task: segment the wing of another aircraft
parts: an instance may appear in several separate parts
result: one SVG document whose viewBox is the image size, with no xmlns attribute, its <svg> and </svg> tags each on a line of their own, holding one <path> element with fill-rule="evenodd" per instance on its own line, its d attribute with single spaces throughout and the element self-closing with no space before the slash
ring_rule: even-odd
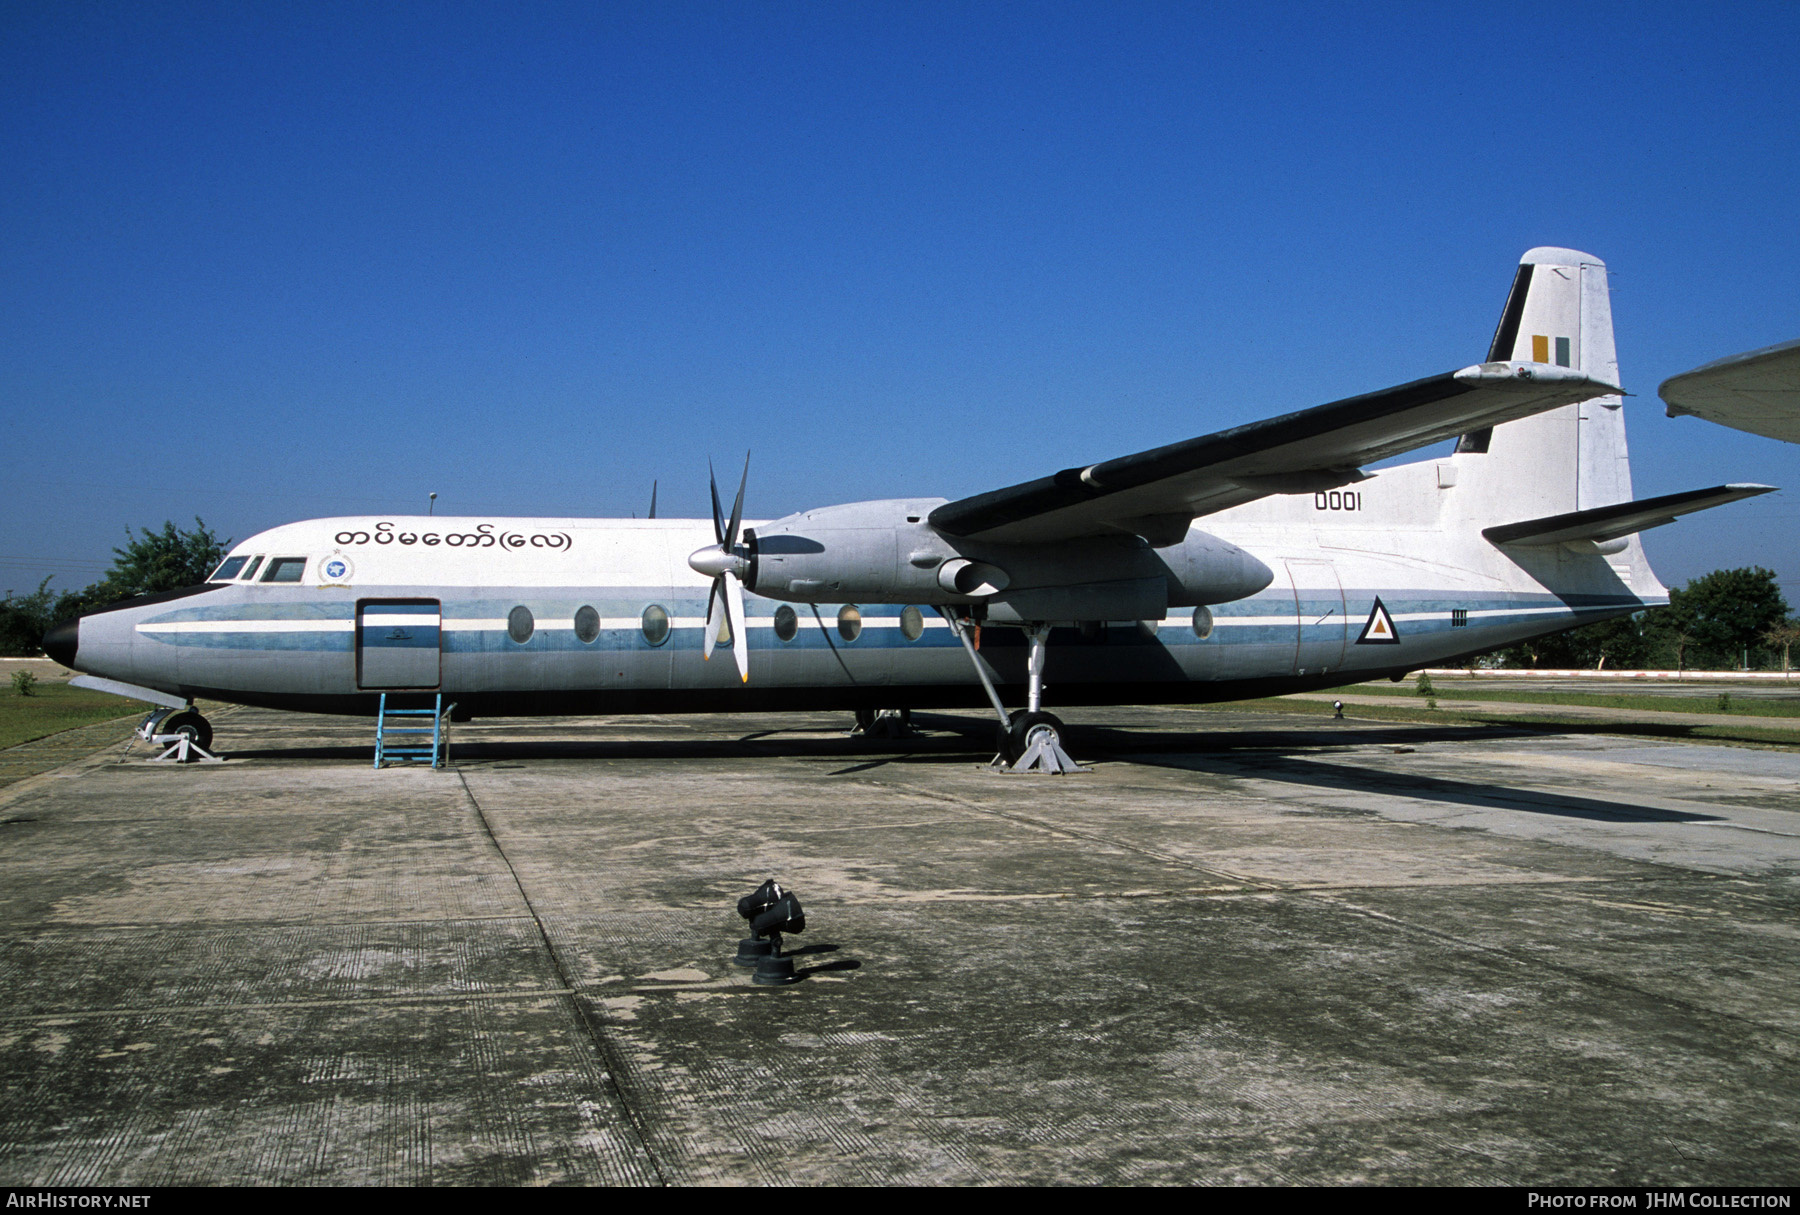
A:
<svg viewBox="0 0 1800 1215">
<path fill-rule="evenodd" d="M 1481 533 L 1495 544 L 1548 545 L 1584 540 L 1603 542 L 1674 522 L 1679 516 L 1774 491 L 1775 487 L 1749 483 L 1740 483 L 1699 490 L 1688 491 L 1487 528 Z"/>
<path fill-rule="evenodd" d="M 1666 416 L 1692 415 L 1739 430 L 1800 444 L 1800 340 L 1726 357 L 1668 379 L 1658 389 L 1667 404 Z"/>
<path fill-rule="evenodd" d="M 1121 532 L 1142 535 L 1156 545 L 1179 542 L 1193 519 L 1275 493 L 1315 492 L 1364 480 L 1363 465 L 1461 434 L 1622 390 L 1569 368 L 1523 362 L 1491 362 L 1173 444 L 944 504 L 930 513 L 929 524 L 947 534 L 995 542 L 1034 543 Z"/>
</svg>

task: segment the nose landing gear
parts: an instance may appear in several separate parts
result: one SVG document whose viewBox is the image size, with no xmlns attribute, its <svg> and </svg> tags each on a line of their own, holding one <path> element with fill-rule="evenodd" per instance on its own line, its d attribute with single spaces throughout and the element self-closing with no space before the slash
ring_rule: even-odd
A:
<svg viewBox="0 0 1800 1215">
<path fill-rule="evenodd" d="M 136 730 L 137 736 L 148 742 L 167 748 L 156 760 L 182 762 L 219 762 L 210 752 L 213 736 L 213 729 L 208 719 L 191 707 L 179 709 L 159 709 L 149 714 Z"/>
</svg>

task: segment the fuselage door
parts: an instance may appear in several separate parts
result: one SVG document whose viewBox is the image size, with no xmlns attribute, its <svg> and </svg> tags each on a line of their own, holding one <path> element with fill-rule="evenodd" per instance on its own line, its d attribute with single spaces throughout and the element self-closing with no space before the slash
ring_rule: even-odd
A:
<svg viewBox="0 0 1800 1215">
<path fill-rule="evenodd" d="M 441 602 L 434 599 L 407 599 L 403 600 L 366 600 L 358 603 L 357 632 L 358 684 L 363 689 L 436 689 L 440 683 Z"/>
<path fill-rule="evenodd" d="M 1315 675 L 1336 669 L 1343 665 L 1347 625 L 1342 587 L 1334 565 L 1330 561 L 1289 559 L 1285 562 L 1294 592 L 1297 632 L 1294 674 Z"/>
</svg>

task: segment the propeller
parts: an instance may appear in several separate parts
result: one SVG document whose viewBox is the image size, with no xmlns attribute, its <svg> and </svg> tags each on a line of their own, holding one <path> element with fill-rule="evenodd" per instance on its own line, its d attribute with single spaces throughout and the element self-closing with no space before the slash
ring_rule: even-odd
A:
<svg viewBox="0 0 1800 1215">
<path fill-rule="evenodd" d="M 750 571 L 750 559 L 737 548 L 749 462 L 747 452 L 743 474 L 728 524 L 724 519 L 717 488 L 716 477 L 709 458 L 709 477 L 716 544 L 696 551 L 687 559 L 691 568 L 714 580 L 709 596 L 703 656 L 709 660 L 718 640 L 721 622 L 728 620 L 735 662 L 742 681 L 748 681 L 748 660 L 742 580 Z"/>
</svg>

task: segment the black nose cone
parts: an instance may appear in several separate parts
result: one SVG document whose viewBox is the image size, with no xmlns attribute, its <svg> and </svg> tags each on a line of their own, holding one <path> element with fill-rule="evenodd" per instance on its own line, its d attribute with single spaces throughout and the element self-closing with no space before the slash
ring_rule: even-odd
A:
<svg viewBox="0 0 1800 1215">
<path fill-rule="evenodd" d="M 75 668 L 80 618 L 74 617 L 55 625 L 42 639 L 43 649 L 52 660 L 66 667 Z"/>
</svg>

